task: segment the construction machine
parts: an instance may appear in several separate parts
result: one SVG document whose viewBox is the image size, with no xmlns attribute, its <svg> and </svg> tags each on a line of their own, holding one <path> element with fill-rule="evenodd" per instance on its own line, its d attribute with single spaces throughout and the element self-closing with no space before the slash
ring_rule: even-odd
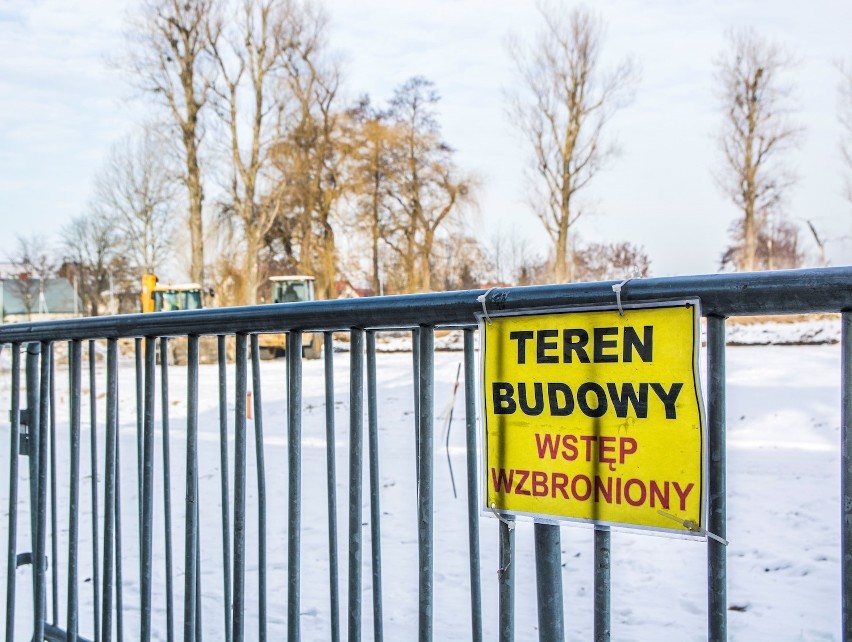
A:
<svg viewBox="0 0 852 642">
<path fill-rule="evenodd" d="M 314 288 L 315 276 L 294 275 L 292 276 L 273 276 L 269 278 L 270 284 L 270 299 L 273 304 L 315 301 L 315 292 Z M 268 359 L 283 356 L 286 351 L 286 334 L 261 334 L 258 338 L 258 345 L 261 358 Z M 307 359 L 320 359 L 322 348 L 322 335 L 318 333 L 304 333 L 303 338 L 303 356 Z"/>
<path fill-rule="evenodd" d="M 175 284 L 160 284 L 157 277 L 152 274 L 145 274 L 142 278 L 141 304 L 143 313 L 154 312 L 199 309 L 203 307 L 201 286 L 197 283 Z"/>
<path fill-rule="evenodd" d="M 197 283 L 171 284 L 161 284 L 156 275 L 145 273 L 142 277 L 141 308 L 143 313 L 202 309 L 203 305 L 203 294 L 201 285 Z M 186 338 L 178 337 L 169 340 L 169 363 L 176 365 L 185 365 L 187 361 L 187 354 L 188 348 Z M 215 361 L 217 348 L 214 337 L 201 337 L 199 343 L 199 359 L 201 363 L 211 363 Z M 160 345 L 158 341 L 156 361 L 160 361 Z"/>
</svg>

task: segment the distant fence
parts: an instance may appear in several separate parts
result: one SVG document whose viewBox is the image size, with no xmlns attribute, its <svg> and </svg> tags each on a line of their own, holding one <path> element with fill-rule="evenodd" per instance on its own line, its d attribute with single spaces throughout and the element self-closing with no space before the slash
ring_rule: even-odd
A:
<svg viewBox="0 0 852 642">
<path fill-rule="evenodd" d="M 411 331 L 412 377 L 408 383 L 415 410 L 410 439 L 415 443 L 417 573 L 407 581 L 417 587 L 419 640 L 433 640 L 435 611 L 435 484 L 434 340 L 436 328 L 463 331 L 467 518 L 471 638 L 483 640 L 475 395 L 475 314 L 484 310 L 503 311 L 614 304 L 613 282 L 604 282 L 302 303 L 29 323 L 0 327 L 0 348 L 11 353 L 10 408 L 9 509 L 7 527 L 6 641 L 14 641 L 16 628 L 37 640 L 151 640 L 156 625 L 168 639 L 201 640 L 203 627 L 225 640 L 268 639 L 268 621 L 286 619 L 287 639 L 300 640 L 305 609 L 302 597 L 306 565 L 328 577 L 329 638 L 360 641 L 364 620 L 362 563 L 369 554 L 372 637 L 383 639 L 382 550 L 376 379 L 376 332 Z M 842 606 L 844 639 L 852 640 L 852 440 L 852 267 L 809 270 L 632 280 L 623 285 L 620 298 L 627 303 L 699 297 L 707 321 L 708 531 L 726 537 L 725 388 L 725 317 L 842 311 L 842 525 Z M 323 332 L 327 506 L 327 569 L 303 558 L 303 378 L 301 349 L 303 332 Z M 287 470 L 287 514 L 269 516 L 258 333 L 287 332 L 286 385 L 286 462 L 271 462 Z M 218 337 L 218 454 L 218 482 L 219 497 L 200 496 L 199 423 L 199 340 L 207 335 Z M 559 526 L 538 523 L 534 527 L 540 640 L 565 639 Z M 346 496 L 337 497 L 332 336 L 334 332 L 349 332 L 349 412 Z M 185 465 L 170 460 L 168 359 L 157 362 L 175 336 L 187 341 Z M 709 539 L 707 545 L 708 640 L 727 639 L 726 552 L 722 543 Z M 610 638 L 610 532 L 601 527 L 594 532 L 594 634 L 596 641 Z M 514 637 L 514 532 L 508 523 L 500 523 L 499 639 Z M 218 510 L 221 503 L 220 532 L 204 543 L 217 542 L 216 569 L 201 568 L 201 511 Z M 131 395 L 121 403 L 119 376 L 119 341 L 132 345 L 136 366 Z M 130 404 L 136 417 L 135 452 L 121 454 L 120 414 Z M 203 579 L 221 589 L 221 614 L 216 621 L 202 618 Z M 280 540 L 286 536 L 286 569 L 268 564 L 269 539 Z M 341 540 L 347 551 L 347 592 L 338 593 Z M 67 384 L 56 377 L 59 351 L 67 351 Z M 136 479 L 121 479 L 122 461 L 135 458 Z M 336 517 L 340 501 L 348 503 L 347 524 L 339 529 Z M 57 479 L 57 455 L 68 461 L 68 477 Z M 165 623 L 155 621 L 154 599 L 165 603 Z M 236 341 L 236 362 L 228 365 L 226 341 Z M 105 387 L 99 391 L 98 359 L 105 358 Z M 158 407 L 163 441 L 159 451 L 154 444 Z M 286 613 L 269 609 L 269 591 L 278 605 L 286 601 Z M 32 581 L 22 581 L 17 568 L 30 565 Z M 174 560 L 172 541 L 182 541 L 183 557 Z M 186 492 L 172 504 L 171 492 L 176 483 Z M 370 515 L 362 515 L 364 492 L 370 495 Z M 370 551 L 365 551 L 364 523 L 369 522 Z M 227 373 L 233 367 L 233 395 L 229 395 Z M 155 496 L 162 494 L 162 513 L 155 511 Z M 254 435 L 247 434 L 250 408 Z M 67 404 L 68 418 L 55 416 Z M 160 370 L 159 407 L 155 377 Z M 19 546 L 28 530 L 30 546 Z M 85 427 L 91 443 L 81 443 Z M 87 392 L 89 417 L 83 417 Z M 164 569 L 153 561 L 165 557 Z M 184 518 L 173 522 L 173 510 Z"/>
</svg>

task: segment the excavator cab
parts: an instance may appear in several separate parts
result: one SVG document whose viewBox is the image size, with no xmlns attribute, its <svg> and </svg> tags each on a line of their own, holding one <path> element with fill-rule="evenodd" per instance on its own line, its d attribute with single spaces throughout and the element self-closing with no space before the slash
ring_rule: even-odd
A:
<svg viewBox="0 0 852 642">
<path fill-rule="evenodd" d="M 314 288 L 315 276 L 294 275 L 292 276 L 273 276 L 269 278 L 271 293 L 271 302 L 275 304 L 315 301 L 315 292 Z M 286 349 L 286 338 L 284 334 L 260 334 L 258 338 L 261 358 L 267 359 L 285 355 Z M 302 338 L 303 342 L 302 352 L 304 357 L 308 359 L 316 359 L 321 356 L 322 346 L 322 335 L 318 333 L 305 333 Z"/>
</svg>

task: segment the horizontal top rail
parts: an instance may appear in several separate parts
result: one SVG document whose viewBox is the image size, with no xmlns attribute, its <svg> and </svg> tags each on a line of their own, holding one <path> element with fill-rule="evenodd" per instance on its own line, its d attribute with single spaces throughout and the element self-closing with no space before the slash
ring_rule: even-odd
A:
<svg viewBox="0 0 852 642">
<path fill-rule="evenodd" d="M 509 311 L 533 308 L 615 304 L 612 286 L 620 281 L 598 282 L 461 291 L 221 308 L 19 323 L 0 326 L 0 343 L 151 336 L 226 334 L 237 333 L 334 330 L 354 328 L 404 328 L 422 325 L 465 326 L 475 323 L 475 314 L 482 311 L 482 304 L 476 298 L 488 291 L 487 306 L 489 311 Z M 852 266 L 827 268 L 634 279 L 624 285 L 621 296 L 623 303 L 699 297 L 704 316 L 734 316 L 840 312 L 852 309 Z"/>
</svg>

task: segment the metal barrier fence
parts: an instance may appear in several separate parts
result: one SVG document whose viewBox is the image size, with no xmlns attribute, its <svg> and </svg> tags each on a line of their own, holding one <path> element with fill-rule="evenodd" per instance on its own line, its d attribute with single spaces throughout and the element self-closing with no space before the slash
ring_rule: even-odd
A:
<svg viewBox="0 0 852 642">
<path fill-rule="evenodd" d="M 303 377 L 301 349 L 303 332 L 324 332 L 325 455 L 327 494 L 327 562 L 330 640 L 360 641 L 365 621 L 371 620 L 374 640 L 383 640 L 382 547 L 378 434 L 376 332 L 391 330 L 411 332 L 413 417 L 411 439 L 415 442 L 418 639 L 433 640 L 435 611 L 435 430 L 434 359 L 436 327 L 463 331 L 470 623 L 471 638 L 483 640 L 475 399 L 475 316 L 487 304 L 489 310 L 541 309 L 614 303 L 612 282 L 345 300 L 19 324 L 0 328 L 0 348 L 11 352 L 9 489 L 5 637 L 14 641 L 16 627 L 37 640 L 149 640 L 154 637 L 153 600 L 164 600 L 165 638 L 173 640 L 180 621 L 184 640 L 202 640 L 202 626 L 227 641 L 268 640 L 268 622 L 286 620 L 287 639 L 300 640 L 304 618 L 301 579 L 314 560 L 302 559 L 302 534 L 309 525 L 303 523 Z M 852 267 L 813 270 L 633 280 L 621 289 L 623 302 L 699 298 L 707 321 L 709 531 L 726 537 L 725 388 L 725 317 L 842 311 L 842 587 L 843 637 L 852 641 L 852 391 Z M 286 386 L 286 463 L 273 461 L 273 469 L 286 468 L 286 582 L 281 583 L 281 566 L 268 567 L 269 538 L 277 548 L 282 534 L 269 526 L 261 377 L 257 333 L 287 331 Z M 339 545 L 335 409 L 333 331 L 349 332 L 348 496 L 346 597 L 339 596 Z M 199 452 L 199 341 L 205 334 L 217 337 L 218 497 L 215 503 L 200 494 Z M 564 640 L 560 530 L 556 525 L 534 525 L 539 639 Z M 155 356 L 168 353 L 170 336 L 187 340 L 185 465 L 170 461 L 169 363 Z M 136 479 L 122 480 L 118 342 L 131 340 L 135 357 Z M 707 543 L 708 640 L 727 639 L 726 556 L 724 546 L 711 538 Z M 594 533 L 594 638 L 610 639 L 610 532 L 599 528 Z M 499 639 L 514 638 L 514 532 L 508 523 L 499 523 Z M 202 619 L 203 584 L 213 576 L 222 590 L 219 620 Z M 200 516 L 220 501 L 221 532 L 202 540 Z M 160 370 L 161 479 L 155 466 L 156 371 Z M 57 395 L 69 397 L 68 439 L 58 444 Z M 221 557 L 214 569 L 201 569 L 201 547 L 217 539 Z M 30 551 L 19 551 L 21 526 L 18 503 L 28 503 Z M 85 425 L 84 346 L 88 353 L 89 453 L 80 439 Z M 56 386 L 57 353 L 67 345 L 68 387 Z M 57 480 L 57 451 L 69 459 L 68 479 Z M 173 504 L 170 490 L 182 472 L 185 496 Z M 91 584 L 91 612 L 81 613 L 81 590 Z M 270 591 L 281 604 L 286 593 L 286 614 L 269 610 Z M 99 392 L 98 357 L 106 358 L 105 391 Z M 172 546 L 175 536 L 183 537 L 183 559 L 175 561 Z M 32 586 L 20 579 L 18 567 L 32 565 Z M 366 476 L 370 503 L 368 519 L 361 514 Z M 372 618 L 365 617 L 362 598 L 372 595 Z M 154 569 L 155 547 L 165 560 L 165 571 Z M 227 364 L 228 341 L 235 341 L 235 364 Z M 371 576 L 362 578 L 362 563 L 369 554 Z M 91 525 L 82 524 L 84 502 L 91 511 Z M 163 513 L 155 516 L 155 496 L 161 493 Z M 253 411 L 253 440 L 248 433 L 247 410 Z M 182 508 L 183 525 L 172 522 L 173 511 Z M 364 524 L 369 522 L 370 551 L 365 550 Z M 233 395 L 229 399 L 228 369 L 234 370 Z M 100 434 L 98 409 L 104 405 L 106 414 Z M 92 496 L 81 500 L 87 478 Z M 254 463 L 250 463 L 250 441 L 255 442 Z M 248 487 L 252 469 L 257 487 Z M 29 481 L 29 498 L 20 481 Z"/>
</svg>

